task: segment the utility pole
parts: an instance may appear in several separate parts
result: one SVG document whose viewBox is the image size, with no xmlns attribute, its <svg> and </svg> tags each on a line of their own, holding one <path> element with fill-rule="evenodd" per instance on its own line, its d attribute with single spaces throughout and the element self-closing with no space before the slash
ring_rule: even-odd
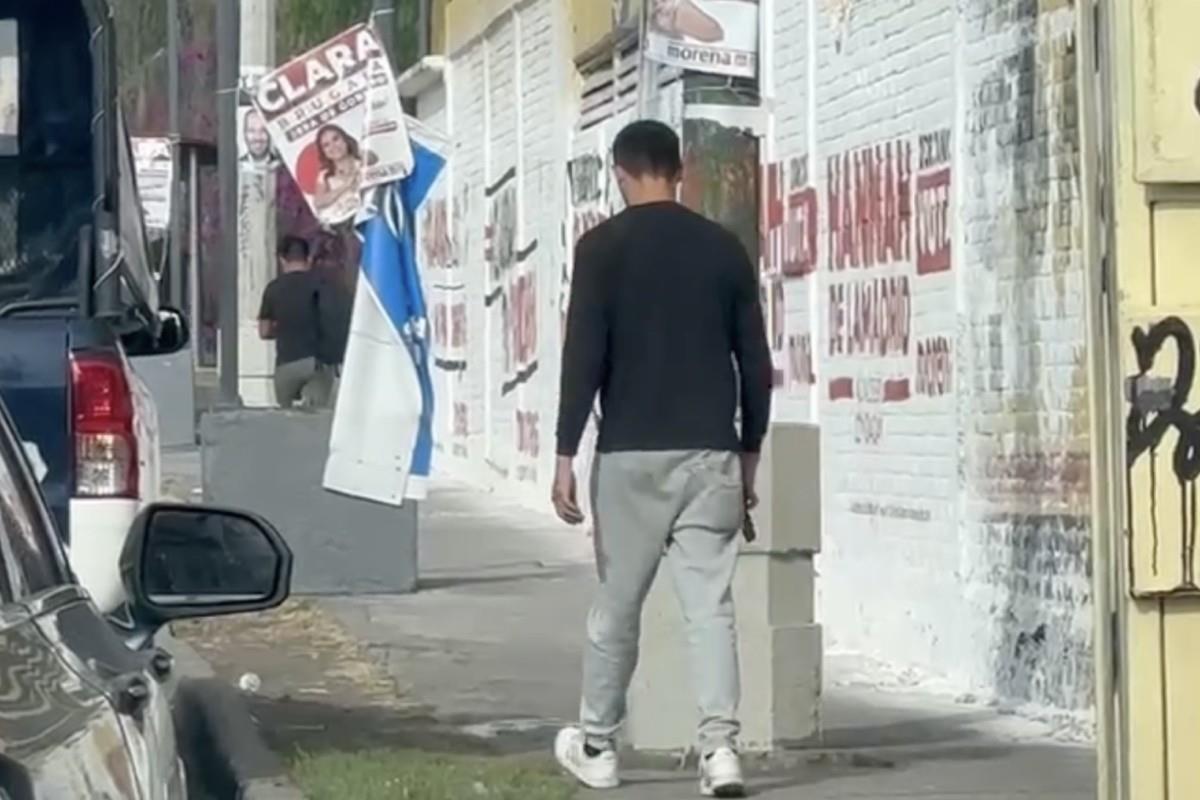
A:
<svg viewBox="0 0 1200 800">
<path fill-rule="evenodd" d="M 274 348 L 258 336 L 256 313 L 265 287 L 276 276 L 276 170 L 267 168 L 247 169 L 244 164 L 238 174 L 238 213 L 236 231 L 238 239 L 239 351 L 239 391 L 246 406 L 260 407 L 273 405 L 272 380 L 274 365 Z M 252 92 L 260 78 L 275 67 L 276 0 L 241 0 L 240 73 L 243 85 Z"/>
<path fill-rule="evenodd" d="M 238 209 L 238 157 L 237 120 L 239 69 L 239 0 L 217 0 L 217 61 L 218 149 L 218 169 L 220 200 L 220 216 L 223 230 L 220 251 L 218 303 L 219 346 L 218 350 L 220 402 L 225 407 L 239 406 L 238 365 L 239 346 L 237 213 Z"/>
<path fill-rule="evenodd" d="M 183 178 L 184 172 L 184 163 L 181 142 L 180 95 L 180 36 L 178 0 L 167 0 L 168 137 L 171 143 L 172 171 L 174 178 L 169 188 L 171 212 L 167 242 L 169 250 L 168 285 L 170 304 L 180 310 L 186 309 L 193 322 L 199 318 L 197 310 L 186 307 L 187 290 L 183 267 L 185 182 Z"/>
</svg>

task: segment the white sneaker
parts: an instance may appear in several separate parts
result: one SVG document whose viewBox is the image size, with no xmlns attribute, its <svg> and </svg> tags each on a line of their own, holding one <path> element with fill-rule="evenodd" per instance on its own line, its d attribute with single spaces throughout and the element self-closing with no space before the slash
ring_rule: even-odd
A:
<svg viewBox="0 0 1200 800">
<path fill-rule="evenodd" d="M 739 758 L 735 751 L 727 747 L 718 749 L 709 755 L 700 759 L 700 792 L 702 796 L 722 798 L 745 798 L 745 786 Z"/>
<path fill-rule="evenodd" d="M 554 750 L 556 758 L 560 765 L 582 784 L 593 789 L 613 789 L 619 786 L 616 752 L 607 749 L 594 756 L 589 756 L 585 750 L 585 734 L 580 728 L 569 727 L 560 731 L 556 738 Z"/>
</svg>

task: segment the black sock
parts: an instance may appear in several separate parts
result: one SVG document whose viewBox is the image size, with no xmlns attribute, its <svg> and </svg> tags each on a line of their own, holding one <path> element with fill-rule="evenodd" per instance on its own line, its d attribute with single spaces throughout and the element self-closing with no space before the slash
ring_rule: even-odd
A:
<svg viewBox="0 0 1200 800">
<path fill-rule="evenodd" d="M 595 758 L 605 751 L 595 747 L 590 744 L 585 743 L 584 748 L 585 755 L 589 758 Z"/>
</svg>

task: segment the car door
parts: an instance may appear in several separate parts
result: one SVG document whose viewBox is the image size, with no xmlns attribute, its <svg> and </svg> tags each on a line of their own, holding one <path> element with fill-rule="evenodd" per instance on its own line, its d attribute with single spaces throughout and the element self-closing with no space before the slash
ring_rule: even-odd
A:
<svg viewBox="0 0 1200 800">
<path fill-rule="evenodd" d="M 138 800 L 142 798 L 117 714 L 106 697 L 67 666 L 54 645 L 43 634 L 31 611 L 20 600 L 11 544 L 12 515 L 0 512 L 0 789 L 14 800 L 32 797 L 104 798 L 108 800 Z"/>
<path fill-rule="evenodd" d="M 138 789 L 135 794 L 116 794 L 111 796 L 161 800 L 183 795 L 168 695 L 163 684 L 169 664 L 159 653 L 130 650 L 73 579 L 45 505 L 5 412 L 0 411 L 0 553 L 4 554 L 13 596 L 27 614 L 30 632 L 36 632 L 51 649 L 61 670 L 55 677 L 67 688 L 88 698 L 98 711 L 108 709 L 99 728 L 112 740 L 104 752 L 111 771 L 130 777 Z M 80 797 L 105 797 L 104 792 Z"/>
</svg>

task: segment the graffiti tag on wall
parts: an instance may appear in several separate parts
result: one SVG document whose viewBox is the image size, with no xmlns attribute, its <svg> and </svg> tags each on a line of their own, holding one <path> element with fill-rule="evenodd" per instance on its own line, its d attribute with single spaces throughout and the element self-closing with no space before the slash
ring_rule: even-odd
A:
<svg viewBox="0 0 1200 800">
<path fill-rule="evenodd" d="M 464 372 L 467 366 L 467 310 L 465 285 L 461 276 L 461 262 L 451 222 L 451 208 L 454 207 L 456 222 L 459 202 L 451 203 L 441 191 L 423 206 L 417 225 L 422 266 L 429 282 L 433 333 L 434 365 L 439 369 L 448 372 Z"/>
<path fill-rule="evenodd" d="M 919 173 L 916 186 L 917 260 L 917 273 L 923 275 L 950 270 L 951 264 L 950 204 L 951 173 L 950 130 L 943 130 L 919 137 Z"/>
<path fill-rule="evenodd" d="M 583 235 L 610 217 L 618 204 L 604 157 L 598 152 L 586 152 L 575 157 L 567 163 L 569 218 L 569 242 L 564 242 L 564 253 L 571 253 L 575 245 Z M 572 266 L 564 262 L 561 279 L 559 305 L 560 338 L 565 336 Z M 602 140 L 597 136 L 598 147 Z"/>
<path fill-rule="evenodd" d="M 1130 335 L 1137 372 L 1126 380 L 1126 398 L 1129 408 L 1126 420 L 1126 452 L 1128 476 L 1128 532 L 1131 542 L 1134 593 L 1148 594 L 1200 592 L 1196 582 L 1196 554 L 1198 514 L 1196 481 L 1200 474 L 1200 413 L 1187 410 L 1196 370 L 1196 344 L 1191 326 L 1178 316 L 1170 316 L 1148 325 L 1135 327 Z M 1159 449 L 1170 445 L 1167 463 L 1175 481 L 1159 481 Z"/>
<path fill-rule="evenodd" d="M 818 224 L 818 204 L 816 188 L 811 185 L 807 157 L 798 156 L 787 160 L 766 165 L 763 169 L 762 183 L 764 190 L 762 216 L 762 232 L 761 255 L 764 273 L 777 273 L 787 277 L 802 277 L 814 271 L 817 264 Z"/>
<path fill-rule="evenodd" d="M 485 251 L 489 280 L 484 306 L 499 310 L 503 376 L 500 386 L 500 395 L 507 395 L 532 378 L 538 368 L 537 355 L 536 274 L 531 261 L 539 246 L 536 239 L 521 249 L 517 244 L 519 234 L 517 213 L 518 201 L 515 166 L 506 172 L 484 192 L 488 201 L 488 220 L 485 230 Z"/>
</svg>

